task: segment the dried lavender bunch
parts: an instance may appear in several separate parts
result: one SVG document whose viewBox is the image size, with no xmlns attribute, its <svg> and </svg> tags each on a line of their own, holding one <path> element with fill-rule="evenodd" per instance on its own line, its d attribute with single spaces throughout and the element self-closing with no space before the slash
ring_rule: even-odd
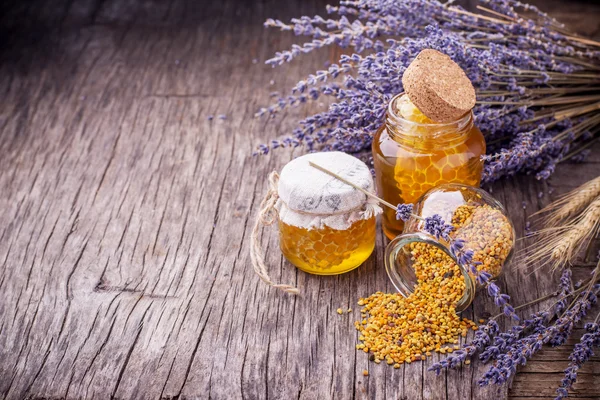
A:
<svg viewBox="0 0 600 400">
<path fill-rule="evenodd" d="M 460 7 L 431 0 L 358 0 L 340 2 L 340 6 L 328 6 L 327 12 L 338 16 L 326 19 L 319 16 L 293 19 L 290 23 L 269 19 L 264 25 L 308 37 L 309 41 L 278 53 L 266 63 L 276 66 L 288 62 L 305 53 L 331 45 L 352 49 L 355 53 L 341 56 L 337 63 L 310 75 L 295 86 L 289 96 L 277 99 L 276 103 L 259 111 L 256 115 L 273 115 L 285 108 L 302 104 L 325 96 L 332 100 L 328 109 L 300 121 L 292 136 L 259 146 L 257 153 L 265 154 L 272 148 L 304 145 L 309 150 L 338 150 L 354 153 L 370 148 L 372 135 L 383 124 L 387 104 L 394 95 L 403 91 L 401 76 L 414 57 L 424 48 L 433 48 L 448 55 L 463 68 L 476 87 L 479 101 L 475 109 L 476 122 L 488 140 L 488 154 L 485 158 L 484 181 L 488 182 L 520 172 L 535 173 L 539 179 L 547 178 L 562 159 L 580 158 L 586 144 L 598 136 L 600 117 L 597 108 L 600 103 L 600 75 L 597 67 L 600 56 L 597 43 L 573 37 L 558 23 L 534 7 L 512 0 L 481 0 L 483 14 L 470 13 Z M 522 10 L 534 14 L 531 19 L 521 15 Z"/>
<path fill-rule="evenodd" d="M 489 320 L 487 324 L 480 326 L 473 341 L 463 346 L 462 349 L 429 368 L 430 371 L 435 371 L 437 375 L 444 369 L 454 368 L 458 366 L 467 359 L 479 352 L 479 359 L 484 362 L 496 359 L 500 354 L 504 354 L 507 348 L 520 339 L 521 335 L 527 332 L 538 333 L 544 329 L 550 317 L 550 313 L 547 309 L 533 314 L 518 325 L 514 325 L 507 332 L 500 332 L 496 319 L 505 313 L 497 315 Z M 559 291 L 555 294 L 560 298 L 554 305 L 549 308 L 554 308 L 553 316 L 561 312 L 566 306 L 566 300 L 571 296 L 572 292 L 571 270 L 566 268 L 560 278 Z M 547 299 L 550 296 L 546 296 L 520 307 L 527 306 Z M 479 333 L 482 329 L 485 333 Z"/>
<path fill-rule="evenodd" d="M 544 344 L 550 344 L 553 346 L 559 346 L 565 343 L 567 339 L 571 334 L 574 327 L 585 316 L 587 312 L 597 301 L 597 295 L 600 290 L 600 285 L 595 285 L 592 289 L 585 292 L 586 294 L 577 300 L 572 307 L 567 310 L 564 315 L 557 319 L 555 323 L 546 327 L 539 332 L 535 332 L 516 341 L 506 348 L 504 352 L 498 356 L 490 367 L 479 381 L 480 386 L 484 386 L 491 383 L 498 384 L 502 384 L 506 382 L 515 374 L 518 365 L 525 365 L 530 358 L 541 349 Z"/>
<path fill-rule="evenodd" d="M 504 383 L 514 375 L 518 365 L 522 365 L 546 344 L 557 346 L 564 344 L 578 322 L 584 318 L 590 308 L 597 303 L 597 297 L 600 292 L 600 286 L 597 282 L 600 271 L 600 260 L 588 284 L 573 290 L 570 269 L 565 269 L 562 274 L 557 292 L 537 299 L 518 308 L 528 306 L 553 297 L 559 297 L 549 308 L 533 314 L 528 319 L 504 332 L 500 332 L 495 321 L 501 314 L 494 317 L 486 324 L 479 327 L 484 333 L 477 334 L 472 342 L 468 343 L 445 359 L 429 368 L 438 374 L 445 369 L 455 368 L 478 353 L 482 362 L 493 362 L 478 383 L 483 386 L 491 383 L 500 384 Z M 571 363 L 565 371 L 565 376 L 558 391 L 558 399 L 564 398 L 576 378 L 577 371 L 590 356 L 593 347 L 600 345 L 600 334 L 597 327 L 597 318 L 593 323 L 585 325 L 588 332 L 570 357 Z M 554 320 L 555 315 L 560 317 Z"/>
</svg>

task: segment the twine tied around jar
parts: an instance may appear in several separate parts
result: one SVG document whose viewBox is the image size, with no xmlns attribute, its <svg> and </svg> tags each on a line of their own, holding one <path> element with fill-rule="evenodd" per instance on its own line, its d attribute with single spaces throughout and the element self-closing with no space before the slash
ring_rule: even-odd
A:
<svg viewBox="0 0 600 400">
<path fill-rule="evenodd" d="M 260 205 L 260 209 L 253 229 L 251 235 L 251 247 L 250 252 L 252 265 L 256 273 L 264 282 L 273 287 L 284 291 L 290 294 L 299 294 L 298 288 L 287 284 L 278 284 L 272 281 L 268 273 L 264 258 L 264 254 L 258 237 L 261 226 L 271 226 L 278 218 L 275 206 L 279 198 L 278 191 L 279 174 L 275 171 L 269 174 L 268 180 L 269 182 L 269 189 Z"/>
</svg>

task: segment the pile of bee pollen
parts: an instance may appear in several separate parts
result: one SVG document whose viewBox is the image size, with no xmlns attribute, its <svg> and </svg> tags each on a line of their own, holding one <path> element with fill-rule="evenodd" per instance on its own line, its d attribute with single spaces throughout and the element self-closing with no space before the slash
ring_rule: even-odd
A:
<svg viewBox="0 0 600 400">
<path fill-rule="evenodd" d="M 414 292 L 405 298 L 399 293 L 389 294 L 378 292 L 366 298 L 361 298 L 358 304 L 364 307 L 361 311 L 362 321 L 355 322 L 356 329 L 360 332 L 358 349 L 371 354 L 370 359 L 377 363 L 384 362 L 397 368 L 402 364 L 426 359 L 433 352 L 450 353 L 459 348 L 458 344 L 460 335 L 465 338 L 469 329 L 476 330 L 477 326 L 474 322 L 456 315 L 456 305 L 464 293 L 465 287 L 464 277 L 458 265 L 439 248 L 425 243 L 410 243 L 410 250 L 417 281 Z M 496 275 L 507 257 L 513 240 L 511 226 L 501 212 L 486 205 L 481 206 L 466 205 L 456 208 L 452 222 L 456 233 L 462 236 L 461 227 L 467 228 L 467 243 L 475 249 L 474 259 L 483 261 L 482 267 Z M 473 236 L 478 231 L 478 237 Z"/>
</svg>

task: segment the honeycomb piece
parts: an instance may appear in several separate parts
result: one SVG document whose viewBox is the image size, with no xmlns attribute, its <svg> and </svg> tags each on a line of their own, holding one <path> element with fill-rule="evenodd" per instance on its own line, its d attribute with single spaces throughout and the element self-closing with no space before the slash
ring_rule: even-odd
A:
<svg viewBox="0 0 600 400">
<path fill-rule="evenodd" d="M 280 233 L 280 245 L 282 252 L 287 259 L 299 268 L 310 273 L 327 275 L 332 274 L 337 274 L 348 271 L 357 267 L 369 257 L 374 247 L 375 239 L 375 217 L 355 222 L 346 230 L 338 230 L 328 227 L 310 230 L 286 224 L 280 221 L 279 225 Z"/>
</svg>

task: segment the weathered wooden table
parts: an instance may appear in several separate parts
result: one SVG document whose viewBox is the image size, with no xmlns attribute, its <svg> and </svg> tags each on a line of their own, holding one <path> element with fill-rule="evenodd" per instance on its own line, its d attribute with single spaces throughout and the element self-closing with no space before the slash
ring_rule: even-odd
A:
<svg viewBox="0 0 600 400">
<path fill-rule="evenodd" d="M 297 284 L 303 293 L 295 298 L 266 287 L 255 275 L 249 263 L 248 244 L 254 214 L 266 189 L 266 175 L 302 152 L 282 150 L 265 157 L 251 157 L 255 144 L 289 133 L 295 121 L 320 105 L 288 111 L 273 121 L 252 118 L 258 107 L 269 103 L 269 92 L 288 89 L 303 75 L 321 67 L 324 59 L 336 57 L 330 49 L 273 71 L 261 62 L 293 42 L 293 36 L 262 29 L 263 19 L 323 13 L 323 1 L 174 1 L 54 0 L 0 5 L 0 394 L 0 398 L 182 398 L 247 399 L 330 398 L 425 399 L 552 398 L 571 347 L 545 350 L 515 378 L 512 387 L 478 389 L 476 379 L 483 369 L 478 363 L 437 377 L 425 371 L 432 360 L 395 369 L 369 363 L 367 355 L 355 351 L 357 299 L 379 290 L 392 291 L 381 262 L 385 243 L 380 234 L 376 252 L 362 267 L 342 276 L 318 277 L 299 272 L 280 257 L 275 230 L 264 229 L 262 238 L 274 280 Z M 528 214 L 600 172 L 599 145 L 585 164 L 563 164 L 546 184 L 525 176 L 493 185 L 493 194 L 509 208 L 520 235 Z M 517 305 L 551 292 L 557 277 L 541 271 L 529 276 L 515 266 L 505 274 L 502 283 Z M 599 8 L 591 4 L 571 6 L 560 15 L 579 30 L 597 36 Z M 588 399 L 600 397 L 600 360 L 597 356 L 581 372 L 573 395 Z M 495 311 L 490 301 L 481 295 L 467 316 Z M 591 253 L 576 270 L 580 277 L 590 271 Z M 339 316 L 335 309 L 353 307 L 355 312 Z M 557 2 L 548 6 L 559 14 Z"/>
</svg>

